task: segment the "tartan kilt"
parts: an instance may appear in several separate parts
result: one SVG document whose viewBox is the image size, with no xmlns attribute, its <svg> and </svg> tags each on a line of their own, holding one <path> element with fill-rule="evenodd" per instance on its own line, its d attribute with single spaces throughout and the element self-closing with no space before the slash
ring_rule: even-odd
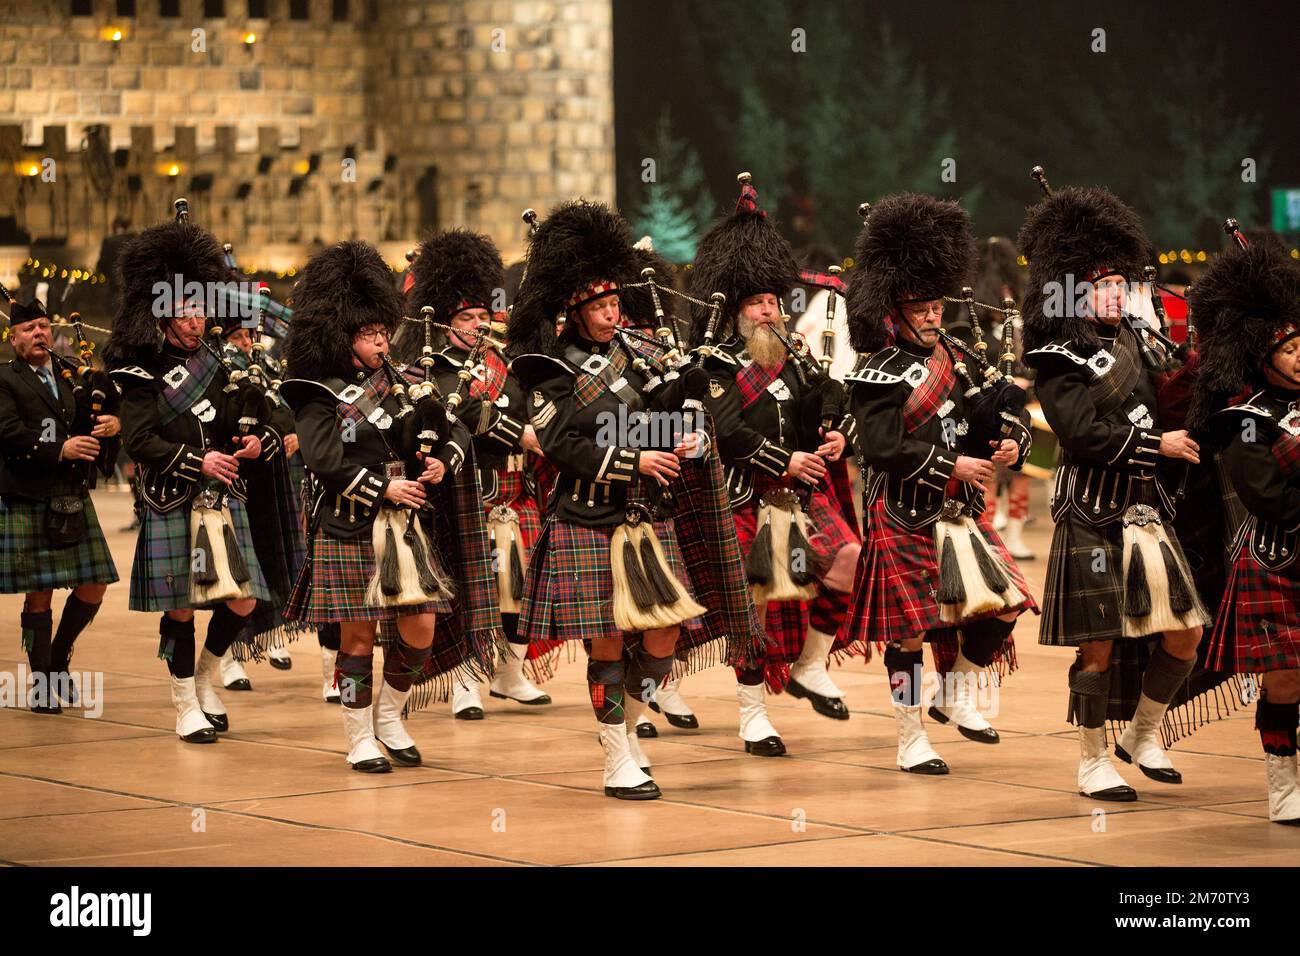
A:
<svg viewBox="0 0 1300 956">
<path fill-rule="evenodd" d="M 189 577 L 192 558 L 190 538 L 190 507 L 179 506 L 162 514 L 141 501 L 141 526 L 137 541 L 130 584 L 129 605 L 130 610 L 151 612 L 192 608 Z M 263 601 L 272 598 L 256 555 L 246 510 L 238 499 L 230 497 L 228 501 L 236 539 L 250 574 L 249 596 Z"/>
<path fill-rule="evenodd" d="M 511 508 L 519 515 L 520 533 L 526 555 L 531 555 L 531 550 L 540 535 L 542 520 L 538 503 L 526 489 L 523 481 L 524 473 L 519 471 L 500 471 L 498 475 L 498 486 L 497 493 L 490 504 L 485 503 L 484 508 L 485 516 L 490 514 L 494 507 L 502 504 Z"/>
<path fill-rule="evenodd" d="M 1300 580 L 1296 576 L 1300 570 L 1294 562 L 1280 571 L 1271 571 L 1258 564 L 1252 554 L 1251 535 L 1256 523 L 1252 517 L 1240 531 L 1227 585 L 1211 635 L 1207 665 L 1210 670 L 1233 673 L 1254 673 L 1300 668 Z"/>
<path fill-rule="evenodd" d="M 935 599 L 938 585 L 938 559 L 932 526 L 920 531 L 913 531 L 901 526 L 886 510 L 884 494 L 880 494 L 867 508 L 867 537 L 855 579 L 853 603 L 849 617 L 851 639 L 869 646 L 873 642 L 881 646 L 926 634 L 930 640 L 940 639 L 961 625 L 942 621 L 940 606 Z M 987 511 L 973 519 L 1019 591 L 1027 597 L 1015 609 L 1039 612 L 1025 578 L 996 532 Z M 962 623 L 1007 614 L 1007 609 L 978 616 Z"/>
<path fill-rule="evenodd" d="M 452 610 L 450 602 L 442 598 L 409 606 L 380 608 L 366 604 L 365 596 L 376 565 L 371 535 L 364 534 L 354 539 L 340 539 L 318 530 L 308 541 L 308 557 L 300 571 L 283 613 L 286 620 L 316 625 L 337 622 L 374 621 L 424 613 L 446 614 Z"/>
<path fill-rule="evenodd" d="M 46 502 L 19 498 L 0 499 L 0 593 L 26 593 L 65 588 L 75 588 L 86 583 L 112 583 L 120 579 L 99 523 L 91 496 L 85 495 L 84 502 L 87 532 L 81 542 L 61 548 L 49 547 L 45 533 Z"/>
<path fill-rule="evenodd" d="M 588 527 L 550 517 L 543 526 L 526 573 L 518 631 L 530 644 L 606 638 L 624 638 L 629 634 L 616 626 L 613 616 L 613 580 L 609 556 L 611 539 L 618 525 Z M 672 573 L 694 598 L 672 522 L 656 520 L 654 528 Z M 677 651 L 681 655 L 705 634 L 697 619 L 683 624 Z"/>
<path fill-rule="evenodd" d="M 834 632 L 836 636 L 831 653 L 848 652 L 852 641 L 846 621 L 848 607 L 847 596 L 830 591 L 819 580 L 816 595 L 811 601 L 768 602 L 764 626 L 769 640 L 760 659 L 768 673 L 768 686 L 776 692 L 783 690 L 788 676 L 788 665 L 797 661 L 803 649 L 810 619 L 816 619 L 825 633 Z M 809 544 L 820 560 L 829 564 L 843 547 L 859 543 L 859 537 L 824 486 L 812 491 L 806 510 L 809 520 Z M 756 476 L 754 494 L 750 500 L 734 509 L 736 533 L 742 555 L 747 558 L 757 532 L 758 511 L 762 494 L 771 488 L 790 485 L 784 482 L 762 481 Z"/>
</svg>

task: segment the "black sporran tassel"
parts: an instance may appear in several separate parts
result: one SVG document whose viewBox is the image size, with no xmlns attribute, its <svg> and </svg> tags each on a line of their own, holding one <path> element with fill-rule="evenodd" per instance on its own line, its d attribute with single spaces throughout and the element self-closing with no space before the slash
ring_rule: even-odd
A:
<svg viewBox="0 0 1300 956">
<path fill-rule="evenodd" d="M 524 587 L 524 571 L 521 556 L 521 550 L 516 541 L 512 530 L 510 545 L 510 588 L 513 599 L 517 601 L 522 599 Z"/>
<path fill-rule="evenodd" d="M 1151 613 L 1152 601 L 1145 566 L 1145 562 L 1139 544 L 1135 541 L 1130 552 L 1130 564 L 1126 578 L 1124 600 L 1124 614 L 1131 618 L 1147 617 Z"/>
<path fill-rule="evenodd" d="M 773 578 L 772 553 L 772 537 L 770 519 L 757 532 L 746 560 L 746 572 L 749 583 L 765 585 L 770 584 Z"/>
<path fill-rule="evenodd" d="M 951 534 L 945 534 L 941 551 L 939 572 L 940 584 L 936 598 L 940 604 L 959 605 L 965 603 L 967 597 Z"/>
<path fill-rule="evenodd" d="M 991 553 L 982 539 L 973 530 L 970 534 L 971 543 L 980 571 L 986 585 L 995 593 L 1002 594 L 1006 592 L 1010 583 L 1006 575 L 994 560 Z"/>
<path fill-rule="evenodd" d="M 656 606 L 658 602 L 638 558 L 637 551 L 631 541 L 631 536 L 629 532 L 625 537 L 622 549 L 624 568 L 631 597 L 639 610 L 645 611 Z"/>
<path fill-rule="evenodd" d="M 814 568 L 814 556 L 810 545 L 800 526 L 796 516 L 792 516 L 789 533 L 788 565 L 790 577 L 794 584 L 801 586 L 812 584 L 816 579 Z"/>
<path fill-rule="evenodd" d="M 642 539 L 639 548 L 641 558 L 651 590 L 656 594 L 659 604 L 669 606 L 676 603 L 678 596 L 672 582 L 668 577 L 667 573 L 659 561 L 651 539 L 652 532 L 648 529 Z"/>
<path fill-rule="evenodd" d="M 227 558 L 232 576 L 237 583 L 242 584 L 250 580 L 250 572 L 239 545 L 233 528 L 230 524 L 223 521 L 223 537 L 227 553 Z"/>
<path fill-rule="evenodd" d="M 201 556 L 198 569 L 194 573 L 195 582 L 200 585 L 207 586 L 216 584 L 219 579 L 209 535 L 205 522 L 200 516 L 199 525 L 194 546 L 196 552 Z"/>
<path fill-rule="evenodd" d="M 1166 541 L 1160 541 L 1160 549 L 1168 581 L 1170 606 L 1172 611 L 1178 614 L 1185 614 L 1194 608 L 1194 600 L 1182 571 L 1170 546 Z"/>
<path fill-rule="evenodd" d="M 431 558 L 424 542 L 416 532 L 415 524 L 416 518 L 413 511 L 408 518 L 407 528 L 404 534 L 404 540 L 411 549 L 414 558 L 417 575 L 421 589 L 428 595 L 434 595 L 438 593 L 438 585 L 431 563 Z"/>
<path fill-rule="evenodd" d="M 384 546 L 384 553 L 380 561 L 380 590 L 386 597 L 394 597 L 401 592 L 400 573 L 396 537 L 390 520 L 385 531 Z"/>
</svg>

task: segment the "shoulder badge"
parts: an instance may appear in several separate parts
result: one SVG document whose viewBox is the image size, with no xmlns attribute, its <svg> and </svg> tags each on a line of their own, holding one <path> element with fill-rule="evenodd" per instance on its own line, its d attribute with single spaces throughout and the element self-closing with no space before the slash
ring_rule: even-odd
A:
<svg viewBox="0 0 1300 956">
<path fill-rule="evenodd" d="M 725 386 L 719 380 L 710 378 L 709 390 L 710 396 L 714 399 L 720 399 L 725 393 Z"/>
</svg>

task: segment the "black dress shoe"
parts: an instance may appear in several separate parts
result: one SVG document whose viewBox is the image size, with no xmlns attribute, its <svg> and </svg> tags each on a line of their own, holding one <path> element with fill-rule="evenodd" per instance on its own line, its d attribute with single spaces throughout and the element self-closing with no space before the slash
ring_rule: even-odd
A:
<svg viewBox="0 0 1300 956">
<path fill-rule="evenodd" d="M 389 746 L 381 740 L 380 742 L 396 764 L 407 767 L 413 767 L 420 766 L 422 762 L 422 757 L 415 745 L 402 749 L 397 749 Z"/>
<path fill-rule="evenodd" d="M 772 736 L 756 742 L 745 741 L 744 745 L 746 753 L 758 756 L 769 757 L 778 757 L 786 754 L 786 747 L 779 736 Z"/>
<path fill-rule="evenodd" d="M 179 738 L 183 741 L 194 744 L 211 744 L 217 742 L 217 736 L 215 731 L 210 728 L 205 728 Z"/>
<path fill-rule="evenodd" d="M 1272 821 L 1285 826 L 1300 827 L 1300 818 L 1293 819 Z"/>
<path fill-rule="evenodd" d="M 635 725 L 637 737 L 643 739 L 657 738 L 659 735 L 656 727 L 651 723 L 638 723 Z"/>
<path fill-rule="evenodd" d="M 76 686 L 64 664 L 64 669 L 52 671 L 50 675 L 50 686 L 57 702 L 61 701 L 69 706 L 74 707 L 79 705 L 79 695 Z"/>
<path fill-rule="evenodd" d="M 29 708 L 32 713 L 39 714 L 55 715 L 62 714 L 63 710 L 60 704 L 55 699 L 50 706 L 38 706 L 33 702 L 29 702 Z"/>
<path fill-rule="evenodd" d="M 968 739 L 979 743 L 996 744 L 1000 742 L 1000 738 L 996 730 L 991 727 L 980 730 L 975 730 L 956 724 L 956 727 L 961 734 Z M 927 712 L 929 717 L 941 725 L 950 723 L 950 718 L 942 713 L 937 706 L 931 706 Z"/>
<path fill-rule="evenodd" d="M 324 702 L 330 704 L 341 704 L 341 695 L 337 693 L 337 692 L 327 697 L 323 698 Z"/>
<path fill-rule="evenodd" d="M 368 773 L 384 773 L 391 772 L 392 768 L 388 760 L 383 757 L 377 757 L 358 762 L 350 765 L 352 769 L 357 772 Z"/>
<path fill-rule="evenodd" d="M 942 759 L 934 758 L 913 766 L 899 768 L 906 772 L 923 775 L 946 775 L 950 773 L 949 767 Z"/>
<path fill-rule="evenodd" d="M 787 689 L 792 697 L 809 700 L 814 710 L 821 715 L 838 720 L 847 720 L 850 716 L 849 710 L 842 699 L 823 696 L 802 685 L 792 677 L 788 682 Z"/>
<path fill-rule="evenodd" d="M 1137 766 L 1146 777 L 1155 781 L 1167 784 L 1181 784 L 1183 780 L 1180 772 L 1171 768 L 1149 768 L 1137 763 Z M 1125 762 L 1130 764 L 1134 762 L 1130 754 L 1117 744 L 1115 748 L 1116 755 Z"/>
<path fill-rule="evenodd" d="M 673 714 L 662 710 L 656 702 L 652 701 L 648 704 L 652 711 L 665 717 L 670 725 L 679 729 L 699 729 L 699 723 L 697 718 L 694 714 L 684 715 Z"/>
<path fill-rule="evenodd" d="M 229 724 L 228 715 L 220 715 L 204 712 L 204 716 L 213 727 L 215 731 L 224 733 L 229 731 Z"/>
<path fill-rule="evenodd" d="M 528 700 L 524 700 L 489 690 L 489 696 L 494 698 L 512 700 L 518 703 L 531 706 L 548 705 L 552 703 L 550 696 L 544 694 L 534 699 Z"/>
<path fill-rule="evenodd" d="M 483 709 L 472 705 L 457 712 L 453 715 L 455 719 L 464 720 L 483 720 L 485 715 Z"/>
<path fill-rule="evenodd" d="M 247 677 L 241 678 L 229 683 L 224 684 L 225 689 L 233 691 L 252 691 L 251 681 Z"/>
<path fill-rule="evenodd" d="M 624 800 L 650 800 L 659 798 L 663 794 L 655 782 L 651 780 L 635 787 L 615 787 L 605 786 L 604 791 L 606 796 Z"/>
<path fill-rule="evenodd" d="M 1112 802 L 1132 802 L 1137 800 L 1137 793 L 1134 788 L 1125 785 L 1110 788 L 1092 793 L 1080 793 L 1086 797 L 1097 800 Z"/>
<path fill-rule="evenodd" d="M 292 667 L 292 659 L 279 659 L 271 657 L 268 657 L 268 661 L 272 667 L 278 670 L 290 670 Z"/>
</svg>

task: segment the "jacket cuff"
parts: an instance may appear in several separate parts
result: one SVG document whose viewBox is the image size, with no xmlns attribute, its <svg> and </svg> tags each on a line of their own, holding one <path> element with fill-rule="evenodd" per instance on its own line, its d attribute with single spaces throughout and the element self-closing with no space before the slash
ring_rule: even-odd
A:
<svg viewBox="0 0 1300 956">
<path fill-rule="evenodd" d="M 785 474 L 793 455 L 792 451 L 786 449 L 765 438 L 758 447 L 747 459 L 748 463 L 775 478 L 780 478 Z"/>
<path fill-rule="evenodd" d="M 177 450 L 174 456 L 160 470 L 165 474 L 192 482 L 197 482 L 202 476 L 202 468 L 204 457 L 203 450 L 193 446 L 181 444 L 177 446 Z"/>
<path fill-rule="evenodd" d="M 438 455 L 438 459 L 443 462 L 449 474 L 458 473 L 465 459 L 465 452 L 455 440 L 448 440 Z"/>
<path fill-rule="evenodd" d="M 947 486 L 955 471 L 957 454 L 947 449 L 934 446 L 924 462 L 913 472 L 905 477 L 905 480 L 912 480 L 942 492 Z"/>
<path fill-rule="evenodd" d="M 512 449 L 518 446 L 526 424 L 504 414 L 498 414 L 496 422 L 485 432 L 486 436 L 502 444 L 508 449 Z"/>
<path fill-rule="evenodd" d="M 597 470 L 594 480 L 598 482 L 621 482 L 631 484 L 637 475 L 640 453 L 640 449 L 611 446 L 606 449 L 605 455 Z"/>
<path fill-rule="evenodd" d="M 852 454 L 854 450 L 857 433 L 857 421 L 856 417 L 850 413 L 845 415 L 834 429 L 840 432 L 844 437 L 846 441 L 846 445 L 845 454 Z"/>
<path fill-rule="evenodd" d="M 264 429 L 259 439 L 262 449 L 261 460 L 269 460 L 275 456 L 281 449 L 283 445 L 280 434 L 273 428 L 269 426 Z"/>
<path fill-rule="evenodd" d="M 1159 455 L 1159 447 L 1163 431 L 1156 429 L 1144 429 L 1133 426 L 1119 452 L 1108 464 L 1147 470 L 1152 470 L 1157 466 Z"/>
<path fill-rule="evenodd" d="M 341 497 L 359 504 L 366 508 L 376 508 L 382 500 L 388 481 L 383 475 L 361 467 L 347 487 L 340 492 Z"/>
</svg>

